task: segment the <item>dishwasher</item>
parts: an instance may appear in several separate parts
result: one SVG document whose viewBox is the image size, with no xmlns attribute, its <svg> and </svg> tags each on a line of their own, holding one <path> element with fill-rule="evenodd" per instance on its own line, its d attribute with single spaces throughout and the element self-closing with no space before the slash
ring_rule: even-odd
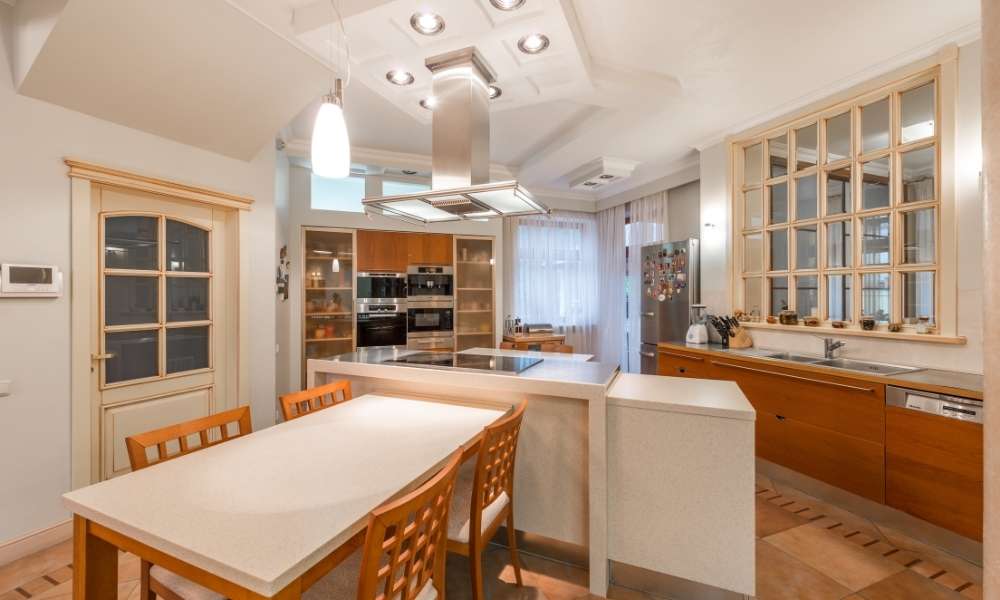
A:
<svg viewBox="0 0 1000 600">
<path fill-rule="evenodd" d="M 888 385 L 886 389 L 885 442 L 886 467 L 885 471 L 886 501 L 888 505 L 975 540 L 982 540 L 983 482 L 983 402 L 978 400 Z"/>
</svg>

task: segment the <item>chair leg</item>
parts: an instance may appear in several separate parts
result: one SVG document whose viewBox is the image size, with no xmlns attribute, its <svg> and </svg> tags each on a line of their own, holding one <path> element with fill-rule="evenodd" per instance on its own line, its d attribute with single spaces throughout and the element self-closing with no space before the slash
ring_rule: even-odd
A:
<svg viewBox="0 0 1000 600">
<path fill-rule="evenodd" d="M 472 594 L 473 600 L 485 600 L 483 588 L 483 562 L 481 552 L 479 548 L 470 546 L 469 556 L 472 585 Z"/>
<path fill-rule="evenodd" d="M 140 600 L 156 600 L 156 595 L 150 588 L 150 569 L 151 563 L 142 559 L 140 567 Z"/>
<path fill-rule="evenodd" d="M 506 523 L 508 542 L 511 558 L 512 565 L 514 569 L 516 582 L 517 586 L 523 586 L 519 554 L 516 543 L 516 535 L 514 526 L 513 511 L 512 509 L 508 511 Z"/>
</svg>

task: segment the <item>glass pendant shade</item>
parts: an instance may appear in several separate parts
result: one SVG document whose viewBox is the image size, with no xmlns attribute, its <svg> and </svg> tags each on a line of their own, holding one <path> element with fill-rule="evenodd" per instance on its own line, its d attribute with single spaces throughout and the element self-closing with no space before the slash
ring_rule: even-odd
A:
<svg viewBox="0 0 1000 600">
<path fill-rule="evenodd" d="M 311 155 L 312 170 L 316 175 L 327 178 L 344 178 L 349 176 L 351 160 L 350 153 L 350 142 L 342 108 L 330 97 L 326 97 L 316 117 L 312 136 Z"/>
</svg>

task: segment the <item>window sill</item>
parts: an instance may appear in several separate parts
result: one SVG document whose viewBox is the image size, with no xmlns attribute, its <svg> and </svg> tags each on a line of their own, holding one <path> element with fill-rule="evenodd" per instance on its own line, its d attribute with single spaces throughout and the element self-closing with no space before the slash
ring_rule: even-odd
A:
<svg viewBox="0 0 1000 600">
<path fill-rule="evenodd" d="M 816 326 L 771 324 L 763 322 L 744 322 L 740 324 L 749 329 L 760 329 L 829 336 L 850 336 L 875 338 L 887 340 L 957 345 L 963 345 L 968 342 L 965 336 L 950 336 L 939 334 L 919 334 L 908 332 L 890 332 L 884 329 L 879 329 L 868 331 L 857 328 L 835 328 L 826 323 Z"/>
</svg>

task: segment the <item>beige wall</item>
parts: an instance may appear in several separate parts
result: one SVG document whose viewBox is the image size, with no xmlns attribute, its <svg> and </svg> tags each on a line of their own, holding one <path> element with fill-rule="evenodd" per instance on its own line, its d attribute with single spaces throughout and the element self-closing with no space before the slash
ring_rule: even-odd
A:
<svg viewBox="0 0 1000 600">
<path fill-rule="evenodd" d="M 690 183 L 668 190 L 668 239 L 673 241 L 700 237 L 700 183 L 695 181 Z"/>
<path fill-rule="evenodd" d="M 846 338 L 845 356 L 875 360 L 890 360 L 900 363 L 978 373 L 983 373 L 983 278 L 980 266 L 983 254 L 981 168 L 981 130 L 980 73 L 982 49 L 979 41 L 959 48 L 956 138 L 956 198 L 958 237 L 958 271 L 957 276 L 958 334 L 967 337 L 967 344 L 958 346 L 892 341 L 854 337 Z M 729 167 L 728 144 L 724 142 L 701 151 L 702 278 L 702 298 L 712 311 L 730 312 L 732 292 L 728 275 L 731 211 L 728 185 Z M 752 335 L 758 346 L 816 353 L 821 348 L 821 342 L 810 334 L 755 330 Z M 715 223 L 716 227 L 706 227 L 704 223 Z"/>
<path fill-rule="evenodd" d="M 983 275 L 985 281 L 984 346 L 986 382 L 985 463 L 986 484 L 985 491 L 984 557 L 985 575 L 984 598 L 1000 598 L 1000 407 L 1000 308 L 1000 114 L 1000 4 L 994 0 L 982 0 L 983 41 L 982 92 L 983 122 L 982 126 L 984 171 L 986 175 L 985 236 Z"/>
<path fill-rule="evenodd" d="M 275 151 L 267 147 L 251 162 L 237 161 L 14 94 L 10 64 L 10 6 L 0 3 L 0 137 L 0 262 L 57 264 L 69 282 L 70 254 L 70 184 L 63 158 L 68 156 L 253 197 L 257 203 L 246 217 L 241 245 L 246 261 L 249 294 L 245 304 L 252 330 L 247 364 L 264 366 L 249 368 L 249 388 L 240 400 L 252 404 L 255 428 L 273 423 L 274 363 L 274 198 Z M 0 378 L 13 380 L 11 396 L 0 398 L 0 536 L 0 543 L 62 522 L 69 517 L 59 498 L 70 487 L 70 289 L 62 297 L 57 299 L 0 299 Z"/>
</svg>

